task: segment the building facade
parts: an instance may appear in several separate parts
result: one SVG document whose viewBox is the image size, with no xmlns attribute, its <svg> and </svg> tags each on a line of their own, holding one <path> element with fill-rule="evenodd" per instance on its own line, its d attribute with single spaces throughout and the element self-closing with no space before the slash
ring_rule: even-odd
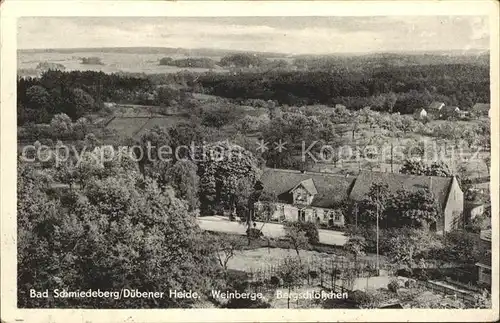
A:
<svg viewBox="0 0 500 323">
<path fill-rule="evenodd" d="M 401 189 L 412 191 L 424 188 L 429 189 L 435 197 L 441 208 L 441 216 L 436 223 L 431 226 L 434 231 L 441 233 L 463 228 L 464 224 L 464 204 L 463 193 L 455 177 L 416 176 L 394 173 L 362 172 L 357 176 L 347 176 L 316 172 L 305 172 L 277 169 L 266 169 L 261 177 L 265 193 L 275 197 L 271 202 L 259 202 L 255 204 L 255 213 L 274 221 L 302 221 L 313 222 L 328 227 L 343 227 L 346 223 L 344 211 L 346 202 L 353 201 L 361 201 L 368 193 L 372 184 L 381 182 L 387 184 L 390 191 L 394 193 Z M 266 203 L 273 207 L 265 207 Z"/>
<path fill-rule="evenodd" d="M 326 227 L 343 227 L 345 224 L 345 216 L 341 209 L 342 202 L 348 198 L 348 194 L 355 178 L 325 173 L 305 172 L 277 169 L 266 169 L 262 176 L 264 191 L 268 194 L 275 196 L 275 200 L 269 203 L 273 206 L 267 209 L 262 201 L 255 204 L 255 208 L 256 214 L 262 217 L 268 217 L 272 221 L 294 221 L 313 222 Z M 263 214 L 267 212 L 272 214 Z"/>
</svg>

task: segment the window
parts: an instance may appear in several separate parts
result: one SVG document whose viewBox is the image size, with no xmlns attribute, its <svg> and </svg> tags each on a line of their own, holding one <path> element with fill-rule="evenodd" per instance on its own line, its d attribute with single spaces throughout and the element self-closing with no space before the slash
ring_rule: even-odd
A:
<svg viewBox="0 0 500 323">
<path fill-rule="evenodd" d="M 305 211 L 306 210 L 302 209 L 298 211 L 299 221 L 305 222 Z"/>
<path fill-rule="evenodd" d="M 341 213 L 337 211 L 338 212 L 334 212 L 334 220 L 336 221 L 340 221 L 341 219 Z"/>
</svg>

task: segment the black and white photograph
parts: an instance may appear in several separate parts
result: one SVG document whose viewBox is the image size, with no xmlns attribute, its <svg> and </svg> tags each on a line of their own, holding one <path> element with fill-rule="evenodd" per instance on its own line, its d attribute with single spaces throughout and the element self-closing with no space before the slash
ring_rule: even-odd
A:
<svg viewBox="0 0 500 323">
<path fill-rule="evenodd" d="M 491 140 L 493 116 L 498 117 L 498 104 L 492 101 L 490 16 L 466 14 L 394 15 L 249 16 L 23 16 L 16 19 L 16 54 L 15 117 L 11 125 L 17 139 L 16 170 L 1 169 L 15 175 L 15 252 L 17 256 L 15 302 L 18 309 L 327 309 L 331 310 L 426 309 L 498 309 L 491 298 L 498 300 L 498 269 L 492 263 L 492 235 L 497 237 L 498 205 L 492 192 L 492 153 L 498 153 Z M 233 321 L 246 319 L 233 313 Z"/>
</svg>

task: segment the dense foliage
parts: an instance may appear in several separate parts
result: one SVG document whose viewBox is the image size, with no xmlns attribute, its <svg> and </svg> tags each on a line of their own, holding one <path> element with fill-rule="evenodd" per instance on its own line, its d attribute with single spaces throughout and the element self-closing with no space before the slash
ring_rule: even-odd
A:
<svg viewBox="0 0 500 323">
<path fill-rule="evenodd" d="M 397 66 L 387 66 L 357 71 L 348 70 L 326 71 L 285 71 L 269 70 L 263 77 L 262 73 L 214 74 L 201 76 L 199 81 L 211 94 L 233 98 L 257 98 L 267 100 L 275 100 L 282 104 L 295 105 L 323 103 L 324 104 L 342 104 L 357 110 L 367 106 L 377 106 L 381 110 L 412 114 L 416 109 L 427 106 L 434 100 L 440 101 L 466 109 L 471 107 L 475 102 L 489 102 L 489 71 L 487 67 L 462 64 L 444 65 Z M 248 59 L 238 63 L 244 66 L 254 63 Z"/>
<path fill-rule="evenodd" d="M 17 84 L 18 116 L 18 124 L 22 125 L 29 122 L 34 123 L 47 123 L 56 113 L 65 113 L 74 120 L 86 114 L 94 112 L 102 108 L 101 103 L 108 101 L 122 102 L 128 98 L 132 101 L 136 101 L 140 92 L 146 92 L 151 90 L 151 82 L 144 78 L 90 71 L 80 71 L 64 72 L 57 70 L 50 70 L 43 73 L 40 78 L 19 78 Z"/>
<path fill-rule="evenodd" d="M 165 297 L 161 299 L 67 298 L 29 298 L 30 288 L 39 291 L 56 289 L 72 291 L 94 289 L 117 291 L 124 287 L 139 288 L 144 291 L 167 291 L 171 289 L 181 289 L 197 291 L 202 294 L 216 283 L 218 266 L 215 258 L 205 250 L 200 231 L 186 204 L 176 198 L 171 190 L 163 190 L 151 180 L 142 178 L 137 172 L 127 171 L 105 177 L 95 177 L 88 179 L 86 187 L 54 192 L 49 184 L 47 176 L 32 167 L 21 163 L 18 172 L 18 266 L 19 306 L 26 307 L 142 308 L 147 307 L 185 307 L 197 300 Z"/>
</svg>

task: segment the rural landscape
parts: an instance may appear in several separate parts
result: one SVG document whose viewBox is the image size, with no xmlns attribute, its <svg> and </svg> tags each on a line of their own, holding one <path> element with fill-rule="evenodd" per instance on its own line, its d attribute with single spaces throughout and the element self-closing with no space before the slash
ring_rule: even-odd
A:
<svg viewBox="0 0 500 323">
<path fill-rule="evenodd" d="M 488 48 L 382 50 L 361 52 L 303 52 L 239 48 L 236 39 L 234 48 L 160 46 L 103 46 L 71 48 L 30 48 L 18 49 L 17 110 L 17 144 L 18 308 L 342 308 L 418 308 L 439 309 L 491 308 L 491 222 L 490 175 L 491 160 L 490 53 Z M 470 18 L 433 17 L 455 27 Z"/>
</svg>

